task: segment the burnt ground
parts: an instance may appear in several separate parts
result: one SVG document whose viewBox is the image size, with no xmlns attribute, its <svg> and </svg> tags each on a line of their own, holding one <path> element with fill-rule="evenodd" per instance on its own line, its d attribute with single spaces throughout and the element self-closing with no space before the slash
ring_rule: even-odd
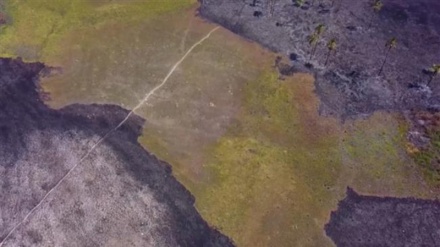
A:
<svg viewBox="0 0 440 247">
<path fill-rule="evenodd" d="M 172 176 L 170 166 L 145 151 L 137 142 L 144 120 L 133 115 L 129 121 L 111 135 L 91 154 L 69 176 L 45 201 L 5 242 L 5 246 L 233 246 L 232 242 L 216 230 L 210 228 L 194 208 L 194 197 Z M 38 63 L 25 63 L 20 60 L 0 59 L 0 239 L 5 238 L 6 234 L 30 211 L 73 165 L 77 164 L 81 158 L 97 140 L 124 119 L 128 112 L 120 107 L 109 105 L 72 105 L 60 110 L 51 110 L 40 99 L 37 86 L 38 78 L 49 74 L 51 70 Z"/>
<path fill-rule="evenodd" d="M 291 64 L 287 65 L 279 60 L 275 61 L 281 74 L 288 76 L 299 71 L 315 73 L 316 92 L 321 101 L 320 113 L 324 115 L 333 115 L 342 119 L 369 115 L 375 111 L 382 110 L 403 112 L 411 124 L 408 138 L 415 146 L 424 147 L 431 141 L 425 130 L 433 117 L 420 119 L 418 112 L 429 112 L 429 117 L 440 110 L 440 76 L 428 84 L 430 77 L 425 70 L 433 64 L 440 63 L 440 2 L 435 0 L 383 0 L 384 6 L 379 13 L 374 13 L 371 0 L 308 0 L 301 8 L 292 0 L 201 0 L 200 14 L 205 18 L 215 22 L 242 36 L 259 43 L 269 49 L 289 57 Z M 383 198 L 357 195 L 354 191 L 349 190 L 346 199 L 340 202 L 338 210 L 332 213 L 331 219 L 326 228 L 327 235 L 339 246 L 440 246 L 440 203 L 436 201 L 428 201 L 416 199 Z M 319 41 L 315 55 L 310 59 L 312 47 L 308 44 L 308 37 L 320 23 L 327 27 Z M 397 40 L 397 48 L 390 51 L 382 73 L 378 74 L 387 51 L 385 44 L 394 36 Z M 338 48 L 325 66 L 327 52 L 326 43 L 333 38 L 337 39 Z M 437 167 L 429 168 L 430 175 L 440 173 Z M 429 154 L 429 162 L 425 162 L 426 156 L 421 158 L 424 163 L 432 162 Z M 438 142 L 434 146 L 438 149 Z"/>
<path fill-rule="evenodd" d="M 424 246 L 440 246 L 440 201 L 425 200 L 410 198 L 395 198 L 385 197 L 363 196 L 348 188 L 346 198 L 340 202 L 337 210 L 332 212 L 330 221 L 325 228 L 326 232 L 338 246 L 344 247 L 369 246 L 409 246 L 413 247 Z"/>
<path fill-rule="evenodd" d="M 274 51 L 290 56 L 294 68 L 288 71 L 300 70 L 313 72 L 316 77 L 316 91 L 321 100 L 321 113 L 328 115 L 335 115 L 343 118 L 368 114 L 378 110 L 396 110 L 419 109 L 440 110 L 440 78 L 427 85 L 430 76 L 422 71 L 435 63 L 440 63 L 440 2 L 435 0 L 383 0 L 385 6 L 378 14 L 373 12 L 370 0 L 351 1 L 347 0 L 333 0 L 309 0 L 301 7 L 296 6 L 293 0 L 259 0 L 255 1 L 251 0 L 203 0 L 200 10 L 202 16 L 219 24 Z M 306 39 L 314 30 L 317 25 L 323 23 L 326 27 L 314 56 L 310 61 L 311 48 Z M 379 70 L 386 53 L 385 43 L 393 37 L 397 37 L 398 43 L 397 48 L 391 51 L 382 74 L 378 75 Z M 330 57 L 328 65 L 324 66 L 327 53 L 326 43 L 336 37 L 338 46 L 335 54 Z M 314 67 L 308 69 L 304 65 L 309 62 Z"/>
</svg>

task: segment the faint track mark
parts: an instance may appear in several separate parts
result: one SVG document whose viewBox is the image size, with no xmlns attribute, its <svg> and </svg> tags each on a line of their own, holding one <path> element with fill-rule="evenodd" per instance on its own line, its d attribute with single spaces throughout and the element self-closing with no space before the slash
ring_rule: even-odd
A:
<svg viewBox="0 0 440 247">
<path fill-rule="evenodd" d="M 2 247 L 6 241 L 22 224 L 26 222 L 31 215 L 39 208 L 52 192 L 54 192 L 60 185 L 75 169 L 79 165 L 105 140 L 108 136 L 114 132 L 124 124 L 136 110 L 140 108 L 143 104 L 147 102 L 150 97 L 158 90 L 166 84 L 168 80 L 181 63 L 184 61 L 193 50 L 211 36 L 212 33 L 216 31 L 219 27 L 213 29 L 205 36 L 191 47 L 184 55 L 171 69 L 162 82 L 145 95 L 144 97 L 127 115 L 117 126 L 109 131 L 102 137 L 91 147 L 87 153 L 83 155 L 79 161 L 58 181 L 54 187 L 51 188 L 39 202 L 36 206 L 34 206 L 24 218 L 10 230 L 0 243 L 0 247 Z"/>
</svg>

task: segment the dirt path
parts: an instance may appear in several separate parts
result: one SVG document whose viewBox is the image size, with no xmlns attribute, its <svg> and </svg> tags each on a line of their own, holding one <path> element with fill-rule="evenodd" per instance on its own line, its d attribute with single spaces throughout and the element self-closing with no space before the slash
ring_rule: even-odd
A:
<svg viewBox="0 0 440 247">
<path fill-rule="evenodd" d="M 42 205 L 52 192 L 54 192 L 62 183 L 76 168 L 110 135 L 123 125 L 130 117 L 138 109 L 147 102 L 150 97 L 158 90 L 165 85 L 174 72 L 185 59 L 189 56 L 192 51 L 210 37 L 212 33 L 216 31 L 219 27 L 213 29 L 205 36 L 191 47 L 182 57 L 171 69 L 161 83 L 158 85 L 145 95 L 145 96 L 127 115 L 117 126 L 109 131 L 102 137 L 91 147 L 87 153 L 82 156 L 78 163 L 73 166 L 57 183 L 51 190 L 49 190 L 36 206 L 32 208 L 26 216 L 17 224 L 11 229 L 4 239 L 0 243 L 0 247 L 5 243 L 5 242 L 15 231 L 19 227 L 28 220 L 29 217 Z"/>
</svg>

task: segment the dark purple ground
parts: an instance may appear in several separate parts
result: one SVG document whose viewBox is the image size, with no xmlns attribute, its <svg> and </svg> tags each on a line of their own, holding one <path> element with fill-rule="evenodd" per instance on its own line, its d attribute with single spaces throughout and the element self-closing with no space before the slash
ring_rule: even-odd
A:
<svg viewBox="0 0 440 247">
<path fill-rule="evenodd" d="M 340 202 L 337 210 L 331 214 L 331 218 L 329 222 L 325 227 L 327 235 L 331 237 L 338 247 L 399 247 L 403 246 L 414 247 L 433 247 L 440 246 L 440 201 L 426 200 L 411 198 L 398 198 L 367 196 L 363 196 L 348 188 L 346 198 Z"/>
<path fill-rule="evenodd" d="M 284 54 L 292 59 L 292 65 L 298 70 L 314 72 L 316 79 L 316 91 L 321 100 L 321 112 L 342 117 L 361 116 L 379 110 L 392 110 L 399 111 L 411 109 L 440 110 L 440 76 L 430 85 L 426 85 L 430 78 L 422 71 L 440 61 L 440 0 L 383 0 L 384 8 L 375 14 L 371 6 L 372 0 L 307 0 L 301 9 L 291 0 L 257 0 L 254 5 L 252 0 L 203 0 L 200 12 L 202 16 L 221 25 L 274 51 Z M 324 24 L 326 28 L 318 44 L 315 55 L 310 59 L 311 49 L 307 37 L 312 34 L 317 24 Z M 386 49 L 384 44 L 393 37 L 397 38 L 397 48 L 390 52 L 382 74 L 378 75 L 381 65 L 385 58 Z M 337 39 L 337 51 L 331 56 L 327 65 L 325 63 L 327 52 L 326 43 L 333 38 Z M 313 69 L 304 68 L 304 64 L 311 62 Z"/>
</svg>

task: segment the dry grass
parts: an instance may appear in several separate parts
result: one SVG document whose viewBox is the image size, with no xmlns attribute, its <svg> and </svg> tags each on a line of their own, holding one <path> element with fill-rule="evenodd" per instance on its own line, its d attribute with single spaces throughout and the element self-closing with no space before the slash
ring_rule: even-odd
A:
<svg viewBox="0 0 440 247">
<path fill-rule="evenodd" d="M 367 119 L 341 123 L 338 119 L 326 118 L 318 115 L 319 102 L 314 93 L 313 78 L 302 74 L 279 82 L 277 74 L 271 67 L 274 55 L 226 31 L 216 33 L 187 59 L 162 89 L 137 113 L 146 118 L 144 133 L 139 140 L 147 149 L 172 165 L 175 176 L 195 195 L 197 207 L 205 219 L 231 237 L 241 246 L 330 246 L 331 242 L 324 234 L 323 227 L 331 211 L 343 196 L 346 186 L 351 186 L 363 193 L 429 197 L 428 190 L 418 177 L 419 172 L 405 152 L 404 126 L 397 116 L 381 112 Z M 131 108 L 153 87 L 157 84 L 188 47 L 211 29 L 212 25 L 194 17 L 193 10 L 166 14 L 141 20 L 110 22 L 73 29 L 69 27 L 58 37 L 48 42 L 52 48 L 36 49 L 38 56 L 63 67 L 64 73 L 45 80 L 42 85 L 51 95 L 50 105 L 56 108 L 73 103 L 111 103 Z M 11 45 L 21 37 L 6 34 Z M 9 47 L 7 52 L 18 52 Z M 93 5 L 89 8 L 107 8 Z M 25 35 L 27 31 L 14 31 Z M 113 5 L 123 9 L 125 5 Z"/>
<path fill-rule="evenodd" d="M 108 3 L 98 0 L 59 0 L 55 1 L 51 0 L 42 0 L 38 1 L 28 0 L 8 0 L 5 4 L 5 10 L 11 20 L 11 24 L 4 27 L 0 36 L 0 54 L 3 56 L 20 56 L 27 60 L 37 60 L 51 63 L 55 62 L 52 57 L 59 55 L 65 51 L 66 44 L 60 41 L 67 35 L 73 32 L 98 29 L 103 26 L 113 23 L 128 23 L 135 22 L 175 10 L 187 8 L 195 3 L 195 0 L 164 0 L 159 4 L 155 1 L 143 0 L 134 2 L 130 4 L 125 4 L 114 2 Z"/>
<path fill-rule="evenodd" d="M 328 246 L 332 243 L 324 236 L 323 227 L 328 220 L 329 212 L 336 207 L 337 203 L 344 195 L 346 186 L 350 186 L 364 193 L 404 196 L 426 196 L 424 184 L 418 181 L 418 171 L 411 164 L 411 160 L 406 156 L 403 144 L 405 138 L 399 127 L 400 123 L 397 117 L 380 112 L 368 119 L 348 122 L 342 125 L 337 119 L 320 117 L 317 113 L 319 103 L 313 92 L 312 77 L 304 75 L 298 75 L 283 82 L 278 81 L 275 74 L 267 72 L 258 80 L 248 84 L 245 88 L 246 95 L 238 123 L 217 144 L 211 152 L 211 158 L 208 167 L 214 175 L 213 179 L 204 184 L 205 190 L 196 195 L 198 207 L 202 215 L 236 240 L 240 246 Z"/>
</svg>

